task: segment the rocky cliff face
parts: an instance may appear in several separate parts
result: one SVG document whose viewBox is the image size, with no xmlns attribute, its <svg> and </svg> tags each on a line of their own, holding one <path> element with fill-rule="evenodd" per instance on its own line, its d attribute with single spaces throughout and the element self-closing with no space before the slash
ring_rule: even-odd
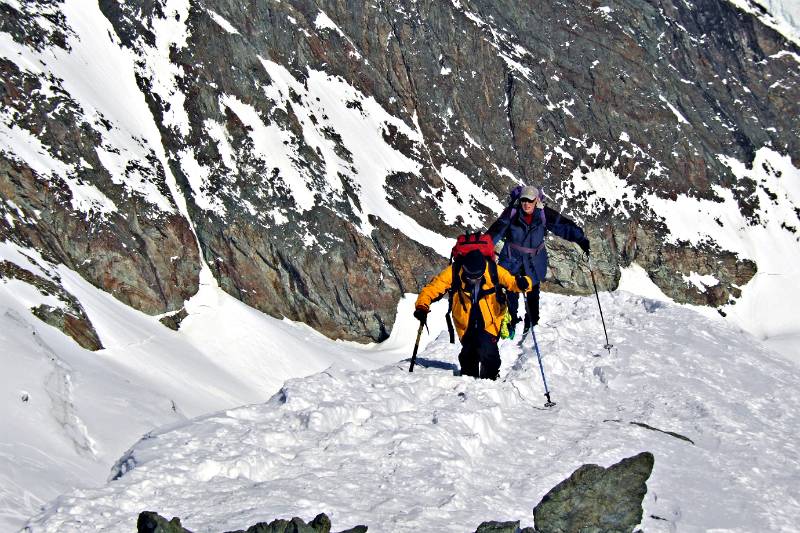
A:
<svg viewBox="0 0 800 533">
<path fill-rule="evenodd" d="M 46 263 L 63 264 L 79 273 L 88 281 L 136 308 L 153 315 L 179 308 L 198 288 L 199 253 L 188 221 L 178 214 L 174 202 L 168 201 L 164 170 L 152 150 L 142 143 L 120 150 L 121 125 L 112 123 L 94 109 L 84 107 L 57 76 L 43 65 L 31 65 L 17 58 L 24 49 L 66 58 L 71 51 L 68 38 L 75 33 L 55 2 L 30 2 L 19 6 L 0 4 L 0 28 L 3 32 L 5 57 L 0 58 L 0 90 L 2 129 L 0 152 L 0 196 L 2 200 L 0 230 L 1 240 L 39 252 Z M 101 347 L 82 309 L 79 315 L 93 339 L 88 342 L 66 325 L 60 327 L 85 347 Z M 34 285 L 44 292 L 43 283 L 61 285 L 55 274 Z M 75 299 L 59 287 L 60 299 L 65 302 Z M 71 310 L 75 304 L 66 307 L 67 317 L 76 316 Z M 63 319 L 46 321 L 54 325 L 65 323 Z M 17 273 L 16 279 L 34 275 Z"/>
<path fill-rule="evenodd" d="M 128 58 L 154 134 L 144 140 L 78 98 L 54 70 L 0 57 L 2 123 L 48 157 L 31 159 L 17 147 L 0 144 L 0 232 L 4 239 L 41 251 L 50 262 L 63 263 L 132 306 L 153 314 L 175 311 L 197 290 L 201 256 L 226 291 L 266 313 L 302 321 L 333 337 L 362 340 L 387 338 L 400 294 L 417 291 L 446 261 L 447 239 L 468 228 L 485 228 L 499 211 L 510 187 L 519 182 L 542 184 L 553 206 L 583 223 L 592 241 L 600 288 L 615 288 L 621 268 L 637 262 L 663 291 L 677 301 L 717 307 L 733 302 L 759 265 L 710 240 L 690 245 L 670 233 L 671 222 L 652 205 L 687 198 L 720 202 L 730 194 L 752 225 L 759 224 L 759 181 L 734 177 L 730 160 L 752 165 L 760 148 L 769 147 L 800 165 L 800 49 L 727 1 L 519 3 L 489 0 L 343 2 L 291 0 L 278 2 L 101 0 L 99 4 L 114 46 Z M 61 1 L 0 3 L 4 38 L 26 54 L 68 57 L 80 32 L 61 11 Z M 577 294 L 592 290 L 587 270 L 574 245 L 552 241 L 551 270 L 545 289 Z M 626 191 L 613 203 L 594 194 L 598 173 L 620 181 Z M 713 277 L 715 284 L 697 286 L 685 281 L 690 274 Z"/>
</svg>

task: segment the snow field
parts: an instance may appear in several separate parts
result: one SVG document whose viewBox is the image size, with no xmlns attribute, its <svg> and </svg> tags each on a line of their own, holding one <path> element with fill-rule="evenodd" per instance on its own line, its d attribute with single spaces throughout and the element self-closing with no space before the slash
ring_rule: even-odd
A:
<svg viewBox="0 0 800 533">
<path fill-rule="evenodd" d="M 0 243 L 0 257 L 47 278 L 57 273 L 66 289 L 81 301 L 105 348 L 97 352 L 86 351 L 62 333 L 32 316 L 29 309 L 43 303 L 59 306 L 60 302 L 17 280 L 0 280 L 0 384 L 0 433 L 8 437 L 0 444 L 0 531 L 16 531 L 42 504 L 69 490 L 96 485 L 108 478 L 109 468 L 136 439 L 154 427 L 169 425 L 211 412 L 267 400 L 289 378 L 316 373 L 336 363 L 346 368 L 375 368 L 402 357 L 408 343 L 396 334 L 380 345 L 367 346 L 331 341 L 307 326 L 274 319 L 246 306 L 220 290 L 207 270 L 201 276 L 201 291 L 185 304 L 189 314 L 178 333 L 167 329 L 154 318 L 129 308 L 110 295 L 99 290 L 68 269 L 47 264 L 38 254 L 7 243 Z M 411 320 L 411 300 L 401 300 L 401 325 Z"/>
<path fill-rule="evenodd" d="M 537 329 L 545 372 L 557 407 L 545 409 L 539 365 L 528 341 L 501 341 L 501 379 L 495 382 L 456 376 L 458 345 L 450 345 L 432 317 L 434 339 L 420 355 L 414 373 L 408 373 L 407 359 L 372 371 L 352 371 L 334 367 L 306 378 L 289 380 L 268 402 L 220 412 L 171 428 L 151 432 L 124 456 L 126 465 L 135 467 L 105 487 L 71 492 L 51 504 L 29 524 L 32 531 L 131 530 L 140 510 L 154 510 L 167 517 L 180 516 L 186 528 L 199 532 L 243 528 L 259 521 L 298 516 L 308 519 L 325 511 L 339 529 L 367 523 L 371 531 L 473 531 L 483 519 L 516 520 L 532 525 L 532 507 L 554 486 L 584 462 L 606 466 L 646 449 L 657 458 L 645 502 L 644 531 L 794 531 L 800 504 L 791 494 L 800 481 L 800 456 L 792 444 L 799 426 L 798 368 L 773 354 L 747 334 L 720 321 L 712 321 L 684 308 L 623 293 L 601 295 L 613 344 L 611 354 L 600 348 L 604 342 L 595 299 L 543 295 L 543 322 Z"/>
</svg>

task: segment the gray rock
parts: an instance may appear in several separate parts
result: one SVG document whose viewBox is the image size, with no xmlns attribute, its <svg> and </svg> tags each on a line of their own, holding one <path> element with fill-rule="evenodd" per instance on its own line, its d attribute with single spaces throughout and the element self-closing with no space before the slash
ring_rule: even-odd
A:
<svg viewBox="0 0 800 533">
<path fill-rule="evenodd" d="M 193 533 L 182 527 L 180 518 L 174 517 L 169 521 L 154 512 L 145 511 L 139 514 L 137 522 L 137 533 Z"/>
<path fill-rule="evenodd" d="M 171 329 L 177 331 L 179 330 L 181 322 L 188 316 L 188 312 L 183 307 L 175 313 L 172 313 L 163 317 L 159 320 L 162 324 Z"/>
<path fill-rule="evenodd" d="M 481 523 L 475 533 L 518 533 L 520 529 L 519 526 L 519 521 L 509 521 L 505 522 L 491 521 Z"/>
<path fill-rule="evenodd" d="M 278 519 L 268 523 L 264 522 L 258 523 L 245 530 L 230 531 L 226 533 L 330 533 L 331 527 L 331 522 L 327 514 L 321 513 L 308 523 L 297 517 L 290 520 Z M 140 513 L 137 523 L 137 533 L 192 533 L 183 528 L 179 518 L 175 517 L 169 521 L 154 512 L 145 511 Z M 339 533 L 367 533 L 367 526 L 357 526 Z"/>
<path fill-rule="evenodd" d="M 792 58 L 799 48 L 728 1 L 699 2 L 615 0 L 607 11 L 571 2 L 547 4 L 497 0 L 458 2 L 291 0 L 268 4 L 218 0 L 190 4 L 186 46 L 169 50 L 180 97 L 169 103 L 157 89 L 174 80 L 155 80 L 145 58 L 155 41 L 155 22 L 171 15 L 160 0 L 100 0 L 100 6 L 123 45 L 137 58 L 137 81 L 161 134 L 169 168 L 148 147 L 127 162 L 126 178 L 144 180 L 171 199 L 165 171 L 170 170 L 188 203 L 188 217 L 159 209 L 111 177 L 97 155 L 105 133 L 118 126 L 86 112 L 59 80 L 25 70 L 8 58 L 0 59 L 0 94 L 6 122 L 31 134 L 56 159 L 75 169 L 73 178 L 102 190 L 120 209 L 106 217 L 74 210 L 70 189 L 61 180 L 40 175 L 12 154 L 0 150 L 0 237 L 40 251 L 50 261 L 61 262 L 131 306 L 154 315 L 177 311 L 197 290 L 201 253 L 225 291 L 269 315 L 302 321 L 334 338 L 381 341 L 389 335 L 400 295 L 417 291 L 446 260 L 374 218 L 372 235 L 362 233 L 362 197 L 354 182 L 366 170 L 355 165 L 356 147 L 328 121 L 307 90 L 310 69 L 341 78 L 361 93 L 343 104 L 357 112 L 369 98 L 421 135 L 420 141 L 387 124 L 382 140 L 419 165 L 419 171 L 367 177 L 383 181 L 389 204 L 425 227 L 451 237 L 466 229 L 463 219 L 449 220 L 432 199 L 462 193 L 441 176 L 446 165 L 503 199 L 515 180 L 540 184 L 567 216 L 580 217 L 591 240 L 599 289 L 615 289 L 622 269 L 637 262 L 666 294 L 680 302 L 718 307 L 735 301 L 759 266 L 717 245 L 668 244 L 665 238 L 670 221 L 660 219 L 649 206 L 625 197 L 615 205 L 595 205 L 593 196 L 576 192 L 573 182 L 593 170 L 605 169 L 624 179 L 637 196 L 692 197 L 719 202 L 721 189 L 730 192 L 750 224 L 759 224 L 759 184 L 752 178 L 736 179 L 718 156 L 725 155 L 752 165 L 755 150 L 766 145 L 800 163 L 800 72 Z M 263 158 L 240 116 L 220 103 L 225 96 L 253 107 L 265 124 L 281 131 L 292 151 L 293 163 L 316 187 L 315 208 L 301 213 L 289 193 L 295 184 Z M 0 29 L 18 44 L 41 50 L 68 47 L 69 21 L 45 0 L 0 4 Z M 585 295 L 593 290 L 586 265 L 574 245 L 551 241 L 551 267 L 544 290 Z M 226 209 L 226 217 L 200 207 L 181 162 L 187 151 L 210 173 L 205 191 Z M 262 65 L 262 58 L 284 67 L 299 85 L 279 101 L 266 90 L 275 84 Z M 209 120 L 224 126 L 235 152 L 236 170 L 223 165 L 220 146 L 205 130 Z M 327 188 L 328 164 L 305 133 L 330 141 L 342 187 Z M 182 101 L 189 121 L 186 132 L 164 121 L 174 101 Z M 684 281 L 691 272 L 716 277 L 717 285 L 700 289 Z M 212 20 L 209 10 L 225 18 L 239 33 L 227 33 Z M 318 27 L 315 22 L 322 10 L 342 32 Z M 475 203 L 487 225 L 496 214 Z M 780 230 L 797 234 L 797 223 Z"/>
<path fill-rule="evenodd" d="M 654 458 L 650 452 L 643 452 L 606 468 L 595 465 L 583 465 L 568 478 L 549 491 L 533 511 L 536 530 L 542 533 L 630 533 L 642 521 L 642 502 L 647 490 L 646 482 L 653 470 Z"/>
<path fill-rule="evenodd" d="M 52 279 L 46 279 L 8 261 L 0 261 L 0 279 L 13 279 L 21 281 L 34 287 L 44 296 L 54 295 L 63 305 L 58 307 L 42 304 L 30 310 L 37 318 L 50 325 L 57 328 L 69 336 L 85 349 L 95 351 L 104 348 L 92 323 L 79 301 L 62 287 L 58 278 Z"/>
<path fill-rule="evenodd" d="M 244 531 L 230 532 L 228 533 L 329 533 L 331 528 L 331 523 L 329 518 L 323 512 L 313 519 L 308 525 L 302 519 L 295 517 L 290 520 L 278 519 L 268 523 L 259 523 L 251 527 Z M 357 527 L 342 531 L 340 533 L 367 533 L 367 526 L 355 526 Z"/>
</svg>

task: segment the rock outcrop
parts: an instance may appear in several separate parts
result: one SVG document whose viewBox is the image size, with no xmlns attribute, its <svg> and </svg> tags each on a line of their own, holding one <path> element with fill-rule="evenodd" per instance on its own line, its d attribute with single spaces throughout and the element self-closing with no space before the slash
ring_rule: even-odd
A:
<svg viewBox="0 0 800 533">
<path fill-rule="evenodd" d="M 481 524 L 478 528 L 475 533 L 536 533 L 535 528 L 528 527 L 520 529 L 520 521 L 509 521 L 505 522 L 489 521 Z"/>
<path fill-rule="evenodd" d="M 170 521 L 154 512 L 145 511 L 139 514 L 137 521 L 137 533 L 191 533 L 190 531 L 182 527 L 181 520 L 177 517 L 173 517 Z"/>
<path fill-rule="evenodd" d="M 82 347 L 94 351 L 104 348 L 94 327 L 79 301 L 71 294 L 62 288 L 56 276 L 52 279 L 41 276 L 8 261 L 0 261 L 0 281 L 15 280 L 25 283 L 36 289 L 44 297 L 55 297 L 53 304 L 41 304 L 31 309 L 32 313 L 47 324 L 57 328 L 73 339 Z"/>
<path fill-rule="evenodd" d="M 642 520 L 643 513 L 642 502 L 647 490 L 646 482 L 653 470 L 654 458 L 650 452 L 643 452 L 606 468 L 595 465 L 583 465 L 568 478 L 549 491 L 533 511 L 536 530 L 541 533 L 576 533 L 581 532 L 630 533 Z"/>
<path fill-rule="evenodd" d="M 25 134 L 34 148 L 48 155 L 43 165 L 0 145 L 0 237 L 40 251 L 49 260 L 63 263 L 124 302 L 153 315 L 177 311 L 196 290 L 202 256 L 226 292 L 271 315 L 303 321 L 332 337 L 377 341 L 389 336 L 399 295 L 416 291 L 447 261 L 435 250 L 404 235 L 419 226 L 445 236 L 488 225 L 496 214 L 490 195 L 503 201 L 511 185 L 521 181 L 542 184 L 553 205 L 582 223 L 592 241 L 600 289 L 615 288 L 622 268 L 636 262 L 657 286 L 677 301 L 718 307 L 733 302 L 759 266 L 712 241 L 688 244 L 670 235 L 669 224 L 650 204 L 682 198 L 719 202 L 730 194 L 751 226 L 759 224 L 761 182 L 733 176 L 728 157 L 752 166 L 759 148 L 768 147 L 800 163 L 799 47 L 725 0 L 689 4 L 678 0 L 546 5 L 490 0 L 421 3 L 408 0 L 366 2 L 287 0 L 267 5 L 218 0 L 169 6 L 161 0 L 100 0 L 100 8 L 116 34 L 115 42 L 134 57 L 135 82 L 145 101 L 156 136 L 121 140 L 124 126 L 94 109 L 52 73 L 0 58 L 0 97 L 5 127 Z M 0 4 L 0 27 L 20 48 L 66 55 L 76 34 L 56 2 L 30 1 Z M 592 289 L 586 265 L 574 246 L 554 240 L 546 290 L 586 294 Z M 626 190 L 613 204 L 597 200 L 591 178 L 600 174 Z M 711 287 L 686 282 L 693 273 L 715 281 Z M 468 206 L 469 218 L 448 212 L 452 205 Z M 789 222 L 781 231 L 796 233 L 798 224 Z"/>
<path fill-rule="evenodd" d="M 297 517 L 292 518 L 291 520 L 277 519 L 269 523 L 258 523 L 245 530 L 232 531 L 226 533 L 330 533 L 332 525 L 327 514 L 321 513 L 308 523 Z M 192 532 L 182 527 L 180 519 L 175 516 L 169 521 L 154 512 L 144 511 L 139 516 L 137 523 L 137 533 L 190 533 Z M 365 525 L 356 527 L 341 531 L 340 533 L 366 533 L 368 529 Z"/>
<path fill-rule="evenodd" d="M 568 478 L 549 491 L 534 509 L 535 528 L 529 527 L 520 529 L 520 521 L 487 521 L 480 524 L 474 533 L 631 533 L 641 521 L 643 513 L 642 502 L 647 491 L 646 482 L 653 470 L 654 458 L 650 452 L 643 452 L 606 468 L 590 464 L 581 466 Z M 331 525 L 329 518 L 323 512 L 307 524 L 297 517 L 290 520 L 279 519 L 268 523 L 259 523 L 247 529 L 229 533 L 330 533 Z M 154 512 L 141 512 L 137 525 L 139 533 L 192 533 L 182 528 L 179 517 L 168 521 Z M 357 526 L 340 533 L 361 533 L 367 531 L 367 526 Z"/>
</svg>

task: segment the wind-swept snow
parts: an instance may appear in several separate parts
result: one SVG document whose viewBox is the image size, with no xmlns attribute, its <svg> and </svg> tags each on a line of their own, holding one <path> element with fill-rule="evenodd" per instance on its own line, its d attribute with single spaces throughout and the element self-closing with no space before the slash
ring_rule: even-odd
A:
<svg viewBox="0 0 800 533">
<path fill-rule="evenodd" d="M 601 296 L 614 348 L 609 353 L 599 349 L 603 342 L 595 299 L 545 295 L 542 324 L 537 328 L 544 366 L 556 408 L 544 409 L 539 367 L 526 339 L 524 349 L 512 341 L 501 342 L 504 364 L 497 382 L 455 376 L 457 348 L 442 335 L 419 355 L 417 370 L 409 375 L 406 360 L 372 371 L 346 371 L 337 365 L 311 377 L 291 380 L 268 402 L 222 412 L 149 433 L 124 456 L 107 487 L 74 491 L 49 504 L 29 525 L 32 531 L 104 530 L 130 531 L 142 509 L 182 517 L 185 527 L 200 532 L 236 529 L 277 517 L 310 517 L 326 511 L 340 529 L 363 522 L 374 532 L 433 531 L 469 532 L 485 519 L 518 520 L 530 526 L 532 508 L 548 490 L 583 463 L 609 464 L 646 449 L 657 459 L 645 501 L 644 531 L 794 531 L 800 503 L 792 494 L 800 483 L 800 455 L 793 444 L 800 421 L 800 392 L 795 388 L 800 370 L 765 350 L 753 337 L 721 321 L 711 321 L 687 309 L 623 293 Z"/>
</svg>

